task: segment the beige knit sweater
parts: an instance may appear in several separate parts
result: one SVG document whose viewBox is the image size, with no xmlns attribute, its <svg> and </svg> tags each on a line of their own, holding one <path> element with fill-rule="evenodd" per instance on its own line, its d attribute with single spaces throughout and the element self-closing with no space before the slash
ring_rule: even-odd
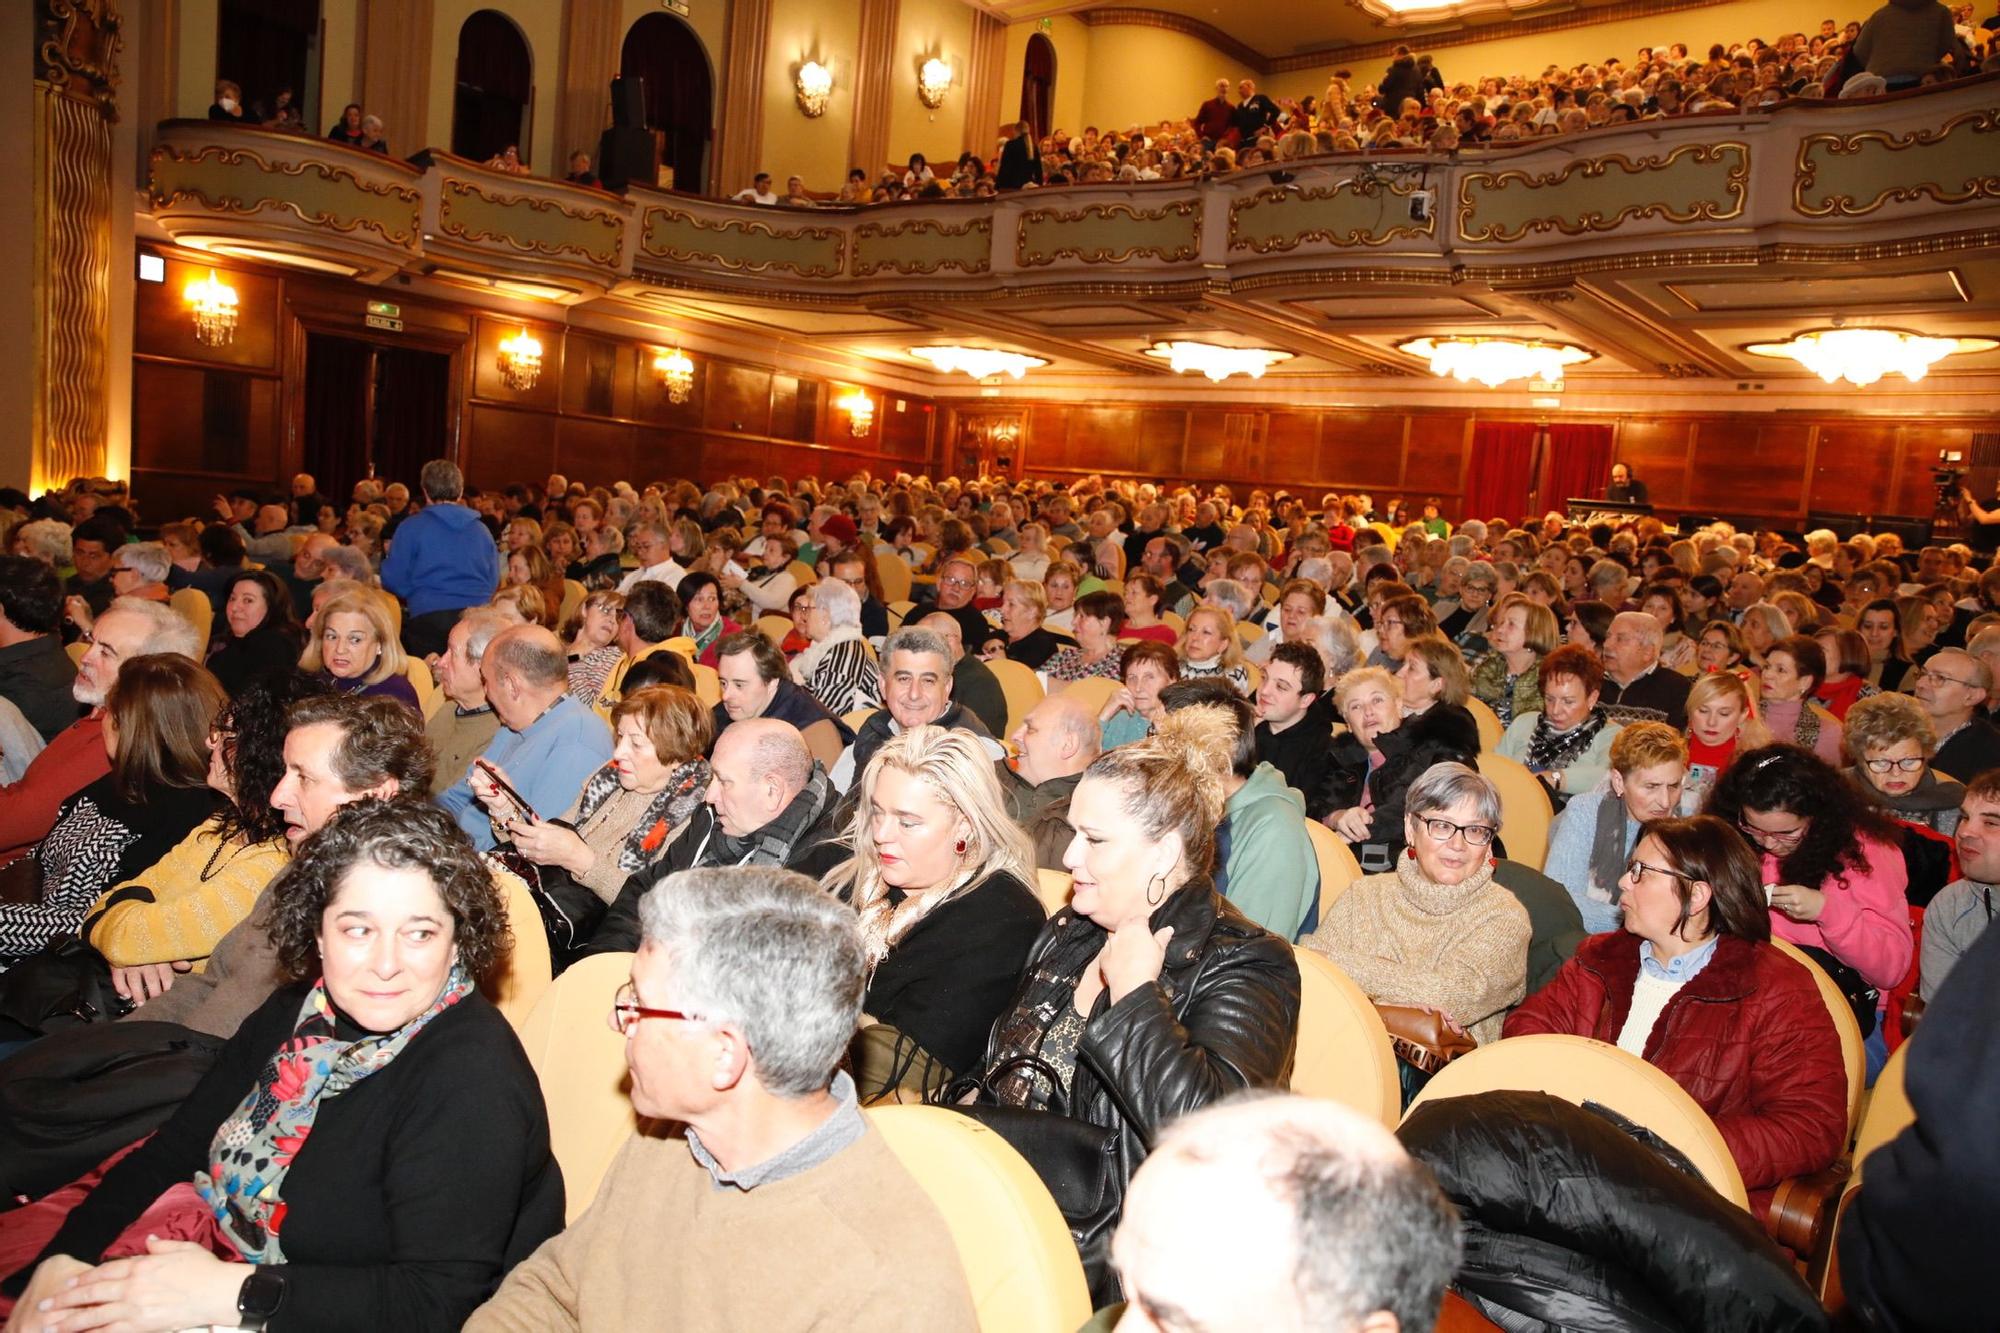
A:
<svg viewBox="0 0 2000 1333">
<path fill-rule="evenodd" d="M 1395 870 L 1358 879 L 1331 907 L 1319 927 L 1303 944 L 1335 961 L 1375 1002 L 1430 1006 L 1449 1014 L 1483 1045 L 1500 1037 L 1505 1011 L 1524 997 L 1527 953 L 1531 933 L 1528 915 L 1515 896 L 1493 881 L 1490 861 L 1458 885 L 1442 886 L 1424 877 L 1413 855 L 1400 855 Z"/>
<path fill-rule="evenodd" d="M 683 1333 L 862 1328 L 913 1333 L 972 1333 L 978 1323 L 956 1251 L 937 1209 L 871 1126 L 859 1140 L 804 1173 L 746 1190 L 716 1186 L 682 1139 L 634 1134 L 614 1159 L 588 1211 L 511 1271 L 496 1294 L 464 1325 L 468 1333 L 547 1333 L 551 1330 L 671 1329 Z"/>
</svg>

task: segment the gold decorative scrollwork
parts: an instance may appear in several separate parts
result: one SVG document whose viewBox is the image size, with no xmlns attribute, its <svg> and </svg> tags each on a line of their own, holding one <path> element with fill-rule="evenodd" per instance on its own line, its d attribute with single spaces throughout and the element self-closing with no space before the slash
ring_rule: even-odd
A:
<svg viewBox="0 0 2000 1333">
<path fill-rule="evenodd" d="M 1677 224 L 1736 219 L 1746 207 L 1750 149 L 1743 143 L 1689 144 L 1658 157 L 1633 159 L 1621 154 L 1578 160 L 1556 172 L 1468 172 L 1461 178 L 1458 196 L 1459 232 L 1464 241 L 1515 241 L 1533 232 L 1554 230 L 1571 237 L 1612 230 L 1628 220 L 1658 217 Z M 1595 180 L 1615 165 L 1631 176 L 1666 170 L 1685 157 L 1697 164 L 1729 163 L 1722 183 L 1721 198 L 1696 199 L 1683 208 L 1664 200 L 1631 202 L 1607 213 L 1579 207 L 1573 220 L 1559 214 L 1530 217 L 1512 226 L 1500 221 L 1474 227 L 1475 187 L 1494 192 L 1520 181 L 1529 191 L 1562 186 L 1572 179 Z"/>
<path fill-rule="evenodd" d="M 573 209 L 557 201 L 526 196 L 497 196 L 486 193 L 476 182 L 447 179 L 443 184 L 439 224 L 440 230 L 472 243 L 495 239 L 517 250 L 552 258 L 558 257 L 565 251 L 573 252 L 594 263 L 608 264 L 617 262 L 620 219 L 614 214 L 601 209 Z M 536 214 L 554 213 L 575 223 L 602 224 L 608 228 L 609 244 L 603 254 L 580 242 L 527 240 L 505 231 L 496 231 L 484 226 L 470 226 L 450 218 L 453 199 L 475 200 L 502 209 L 523 205 Z"/>
<path fill-rule="evenodd" d="M 831 278 L 840 276 L 845 256 L 846 234 L 834 227 L 811 226 L 780 230 L 765 222 L 731 218 L 712 222 L 679 208 L 654 208 L 647 211 L 639 246 L 648 255 L 675 262 L 710 262 L 734 271 L 756 274 L 786 268 L 801 277 Z M 760 236 L 774 243 L 788 241 L 834 242 L 831 262 L 802 262 L 789 258 L 754 259 L 723 254 L 713 250 L 692 250 L 654 239 L 655 221 L 684 225 L 695 231 L 750 239 Z"/>
<path fill-rule="evenodd" d="M 119 75 L 116 60 L 122 42 L 121 19 L 110 0 L 43 0 L 37 7 L 37 18 L 42 35 L 35 48 L 35 79 L 51 84 L 80 99 L 91 101 L 108 121 L 117 121 L 116 91 Z"/>
<path fill-rule="evenodd" d="M 1200 255 L 1201 220 L 1198 199 L 1184 199 L 1164 204 L 1156 210 L 1143 210 L 1133 204 L 1121 202 L 1087 204 L 1077 210 L 1035 209 L 1022 213 L 1016 233 L 1016 264 L 1023 268 L 1049 265 L 1068 257 L 1087 263 L 1121 263 L 1140 255 L 1150 255 L 1168 263 L 1192 261 Z M 1058 245 L 1053 249 L 1030 254 L 1029 228 L 1031 223 L 1071 224 L 1091 219 L 1107 219 L 1121 214 L 1135 224 L 1162 222 L 1173 216 L 1194 218 L 1188 241 L 1177 245 L 1137 242 L 1119 250 L 1085 241 Z"/>
<path fill-rule="evenodd" d="M 1332 200 L 1344 193 L 1365 199 L 1385 193 L 1404 200 L 1416 194 L 1417 186 L 1356 178 L 1338 181 L 1323 189 L 1291 188 L 1268 188 L 1230 202 L 1229 250 L 1247 249 L 1258 254 L 1285 252 L 1310 242 L 1323 241 L 1342 246 L 1375 246 L 1387 244 L 1400 237 L 1418 238 L 1435 234 L 1434 214 L 1419 225 L 1396 223 L 1379 232 L 1359 226 L 1342 229 L 1329 226 L 1311 227 L 1289 236 L 1272 236 L 1255 242 L 1241 239 L 1241 215 L 1256 207 L 1282 206 L 1290 200 L 1305 204 Z"/>
<path fill-rule="evenodd" d="M 1883 153 L 1897 153 L 1942 143 L 1963 127 L 1974 135 L 2000 134 L 2000 108 L 1990 108 L 1961 114 L 1936 127 L 1899 135 L 1883 131 L 1864 131 L 1846 135 L 1825 134 L 1805 136 L 1800 142 L 1793 193 L 1793 209 L 1807 217 L 1864 216 L 1890 203 L 1910 202 L 1926 196 L 1939 203 L 1958 204 L 1981 198 L 2000 197 L 2000 172 L 1981 173 L 1972 165 L 1978 161 L 1991 165 L 2000 149 L 1998 141 L 1983 155 L 1971 150 L 1951 158 L 1949 165 L 1964 164 L 1966 173 L 1959 184 L 1949 188 L 1941 182 L 1921 181 L 1881 187 L 1863 204 L 1846 194 L 1828 193 L 1816 207 L 1806 198 L 1816 185 L 1821 159 L 1816 150 L 1823 150 L 1826 158 L 1858 156 L 1869 144 L 1878 144 Z"/>
<path fill-rule="evenodd" d="M 915 219 L 895 224 L 861 223 L 855 228 L 853 274 L 857 277 L 866 277 L 882 271 L 892 271 L 901 275 L 929 275 L 952 267 L 970 275 L 990 271 L 991 218 L 974 218 L 956 226 L 929 219 Z M 954 256 L 945 256 L 932 260 L 908 260 L 900 258 L 884 261 L 863 261 L 860 256 L 863 239 L 890 239 L 913 234 L 921 234 L 944 238 L 968 237 L 976 234 L 987 238 L 978 258 L 970 261 Z"/>
<path fill-rule="evenodd" d="M 289 211 L 302 222 L 349 234 L 366 227 L 376 231 L 390 244 L 406 248 L 415 246 L 419 239 L 420 193 L 417 188 L 366 182 L 351 168 L 318 161 L 274 163 L 247 149 L 230 149 L 210 144 L 190 153 L 163 146 L 152 150 L 153 180 L 158 178 L 157 164 L 163 160 L 184 164 L 213 161 L 222 166 L 251 165 L 265 174 L 297 178 L 313 173 L 329 185 L 345 183 L 365 193 L 408 205 L 409 226 L 395 229 L 375 218 L 359 217 L 346 222 L 325 208 L 309 211 L 294 200 L 272 196 L 253 200 L 231 195 L 212 197 L 198 188 L 183 187 L 163 193 L 155 183 L 148 186 L 156 210 L 191 197 L 210 209 L 249 216 L 270 207 Z"/>
</svg>

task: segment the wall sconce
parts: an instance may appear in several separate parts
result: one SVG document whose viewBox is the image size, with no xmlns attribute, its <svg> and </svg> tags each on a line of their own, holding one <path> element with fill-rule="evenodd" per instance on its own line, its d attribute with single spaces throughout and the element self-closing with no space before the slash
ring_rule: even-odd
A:
<svg viewBox="0 0 2000 1333">
<path fill-rule="evenodd" d="M 694 378 L 694 362 L 677 346 L 667 352 L 655 355 L 653 362 L 653 370 L 659 382 L 666 390 L 670 402 L 677 405 L 686 403 L 690 397 Z"/>
<path fill-rule="evenodd" d="M 541 365 L 542 345 L 523 328 L 516 335 L 503 341 L 499 348 L 499 368 L 503 382 L 510 389 L 521 391 L 532 389 L 537 382 Z"/>
<path fill-rule="evenodd" d="M 238 296 L 234 290 L 219 280 L 215 270 L 211 268 L 206 278 L 192 280 L 184 290 L 184 301 L 192 308 L 195 322 L 195 338 L 202 344 L 219 347 L 231 343 L 238 312 Z"/>
<path fill-rule="evenodd" d="M 807 60 L 798 70 L 795 78 L 797 103 L 803 114 L 810 118 L 816 118 L 824 114 L 833 84 L 832 71 L 815 60 Z"/>
<path fill-rule="evenodd" d="M 838 401 L 837 406 L 849 415 L 851 437 L 862 438 L 869 434 L 875 415 L 876 405 L 861 389 L 855 389 Z"/>
<path fill-rule="evenodd" d="M 924 61 L 919 71 L 918 90 L 920 99 L 927 108 L 934 110 L 940 107 L 953 81 L 953 68 L 940 58 L 933 57 Z"/>
</svg>

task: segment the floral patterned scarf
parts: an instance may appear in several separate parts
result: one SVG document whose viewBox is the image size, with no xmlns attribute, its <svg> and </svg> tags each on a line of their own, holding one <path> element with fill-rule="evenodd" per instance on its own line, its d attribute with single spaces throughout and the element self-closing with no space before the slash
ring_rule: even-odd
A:
<svg viewBox="0 0 2000 1333">
<path fill-rule="evenodd" d="M 221 1232 L 252 1265 L 285 1263 L 280 1237 L 286 1210 L 281 1191 L 290 1168 L 311 1132 L 323 1103 L 389 1065 L 429 1022 L 473 992 L 473 980 L 455 965 L 437 999 L 427 1010 L 396 1031 L 346 1042 L 337 1037 L 334 1011 L 322 979 L 304 1000 L 294 1032 L 278 1049 L 243 1102 L 219 1128 L 210 1146 L 210 1169 L 196 1174 L 194 1185 Z"/>
</svg>

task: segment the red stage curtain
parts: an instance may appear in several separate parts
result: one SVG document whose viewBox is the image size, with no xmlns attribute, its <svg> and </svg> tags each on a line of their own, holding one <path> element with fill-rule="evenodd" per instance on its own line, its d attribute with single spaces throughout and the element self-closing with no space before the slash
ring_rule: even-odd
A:
<svg viewBox="0 0 2000 1333">
<path fill-rule="evenodd" d="M 1534 446 L 1540 427 L 1530 422 L 1475 422 L 1464 512 L 1459 518 L 1490 519 L 1495 517 L 1520 518 L 1526 510 L 1532 479 Z"/>
<path fill-rule="evenodd" d="M 1561 510 L 1566 500 L 1573 497 L 1602 497 L 1607 486 L 1612 458 L 1613 427 L 1599 424 L 1561 423 L 1549 426 L 1548 482 L 1543 498 L 1547 508 Z"/>
</svg>

